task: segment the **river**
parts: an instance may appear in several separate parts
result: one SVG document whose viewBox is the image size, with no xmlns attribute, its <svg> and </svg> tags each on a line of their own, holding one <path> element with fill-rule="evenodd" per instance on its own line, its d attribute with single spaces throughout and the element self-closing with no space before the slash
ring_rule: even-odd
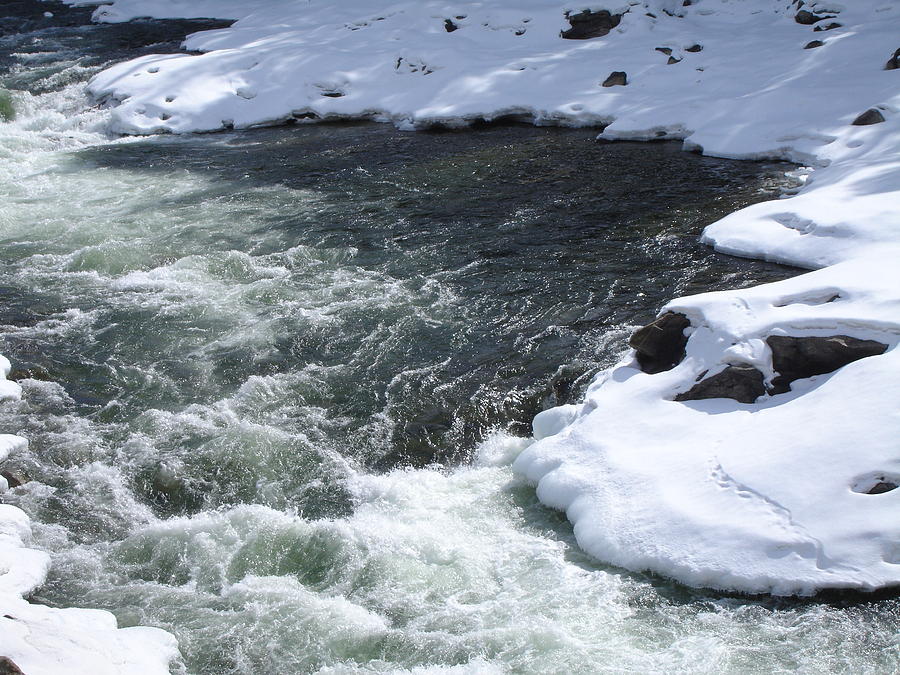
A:
<svg viewBox="0 0 900 675">
<path fill-rule="evenodd" d="M 89 11 L 22 0 L 1 9 L 0 86 L 9 91 L 15 118 L 0 124 L 0 345 L 24 391 L 23 401 L 0 405 L 0 433 L 21 433 L 31 444 L 6 467 L 32 480 L 2 497 L 33 517 L 37 545 L 53 556 L 52 576 L 33 598 L 51 605 L 109 608 L 123 625 L 159 625 L 178 636 L 187 673 L 504 672 L 885 672 L 895 665 L 900 608 L 896 599 L 853 596 L 814 600 L 752 599 L 685 588 L 662 579 L 605 566 L 580 553 L 564 515 L 546 509 L 508 465 L 528 442 L 530 419 L 545 407 L 578 400 L 593 374 L 620 358 L 630 332 L 673 296 L 780 280 L 797 270 L 720 255 L 696 242 L 701 227 L 746 204 L 774 197 L 791 184 L 785 164 L 726 161 L 684 153 L 676 143 L 597 143 L 596 130 L 497 125 L 462 131 L 408 133 L 372 123 L 318 124 L 181 137 L 117 138 L 105 133 L 106 111 L 84 98 L 82 84 L 105 64 L 144 53 L 176 50 L 184 33 L 215 25 L 210 22 L 149 22 L 112 26 L 89 25 Z"/>
</svg>

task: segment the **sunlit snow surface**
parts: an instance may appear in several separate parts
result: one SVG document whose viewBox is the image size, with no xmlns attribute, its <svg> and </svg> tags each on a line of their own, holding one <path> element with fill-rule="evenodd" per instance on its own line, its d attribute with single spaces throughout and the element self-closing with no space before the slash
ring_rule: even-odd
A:
<svg viewBox="0 0 900 675">
<path fill-rule="evenodd" d="M 760 341 L 768 335 L 848 335 L 879 340 L 894 348 L 900 328 L 896 263 L 900 233 L 900 94 L 900 72 L 883 69 L 897 47 L 900 7 L 883 0 L 808 4 L 805 9 L 830 15 L 840 26 L 821 32 L 795 21 L 796 6 L 783 0 L 758 3 L 703 0 L 686 7 L 674 2 L 591 3 L 593 9 L 627 10 L 619 26 L 603 38 L 561 40 L 565 11 L 582 9 L 570 3 L 199 2 L 120 0 L 95 12 L 100 21 L 122 21 L 137 16 L 219 16 L 240 19 L 232 28 L 192 35 L 184 46 L 207 54 L 140 58 L 97 75 L 89 87 L 94 96 L 120 102 L 113 115 L 115 129 L 130 133 L 177 132 L 251 126 L 301 117 L 371 117 L 411 128 L 516 114 L 540 124 L 608 124 L 601 138 L 682 138 L 690 148 L 729 158 L 785 157 L 816 168 L 797 196 L 744 209 L 707 228 L 703 239 L 723 251 L 815 268 L 843 263 L 775 286 L 677 300 L 669 307 L 689 314 L 695 327 L 684 363 L 668 373 L 650 376 L 634 369 L 629 358 L 598 377 L 580 409 L 563 409 L 548 427 L 556 433 L 527 449 L 514 466 L 537 483 L 541 500 L 567 512 L 582 547 L 597 557 L 633 569 L 651 569 L 689 584 L 753 592 L 806 593 L 829 587 L 875 588 L 900 582 L 900 490 L 878 495 L 858 494 L 849 487 L 864 473 L 900 471 L 900 417 L 896 405 L 900 371 L 894 351 L 846 367 L 838 373 L 796 383 L 793 391 L 748 405 L 719 401 L 685 404 L 670 401 L 705 371 L 748 360 L 763 367 L 771 359 Z M 850 126 L 855 117 L 874 106 L 887 121 L 871 126 Z M 627 71 L 628 86 L 600 87 L 610 71 Z M 807 301 L 829 290 L 841 295 L 835 304 Z M 825 45 L 803 49 L 814 38 Z M 444 30 L 449 18 L 459 29 Z"/>
</svg>

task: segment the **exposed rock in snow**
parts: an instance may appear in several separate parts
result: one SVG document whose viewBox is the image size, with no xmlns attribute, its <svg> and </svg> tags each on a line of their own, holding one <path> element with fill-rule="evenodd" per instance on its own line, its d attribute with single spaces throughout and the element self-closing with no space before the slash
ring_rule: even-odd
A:
<svg viewBox="0 0 900 675">
<path fill-rule="evenodd" d="M 885 65 L 885 70 L 892 70 L 900 68 L 900 49 L 897 49 L 892 56 Z"/>
<path fill-rule="evenodd" d="M 678 394 L 675 398 L 676 401 L 687 401 L 720 398 L 729 398 L 742 403 L 752 403 L 766 393 L 763 374 L 752 365 L 729 365 L 723 370 L 698 382 L 689 391 Z"/>
<path fill-rule="evenodd" d="M 627 84 L 627 74 L 623 71 L 614 71 L 603 81 L 602 86 L 604 87 L 619 86 L 623 86 Z"/>
<path fill-rule="evenodd" d="M 652 374 L 669 370 L 678 364 L 684 357 L 688 338 L 685 332 L 690 326 L 690 320 L 682 313 L 666 312 L 653 322 L 636 331 L 631 337 L 629 343 L 631 347 L 635 349 L 635 356 L 642 371 Z"/>
<path fill-rule="evenodd" d="M 880 111 L 874 108 L 870 108 L 856 118 L 852 123 L 854 126 L 864 126 L 881 123 L 886 121 L 884 117 Z"/>
<path fill-rule="evenodd" d="M 587 39 L 606 35 L 621 22 L 621 14 L 611 14 L 608 10 L 592 11 L 587 9 L 577 13 L 566 13 L 566 17 L 572 28 L 561 32 L 561 36 L 565 39 Z"/>
<path fill-rule="evenodd" d="M 827 337 L 809 336 L 805 337 L 771 336 L 765 339 L 772 353 L 772 366 L 777 375 L 772 381 L 772 393 L 783 393 L 789 390 L 790 383 L 796 380 L 832 372 L 856 360 L 882 354 L 886 351 L 887 345 L 874 340 L 863 340 L 843 335 Z"/>
</svg>

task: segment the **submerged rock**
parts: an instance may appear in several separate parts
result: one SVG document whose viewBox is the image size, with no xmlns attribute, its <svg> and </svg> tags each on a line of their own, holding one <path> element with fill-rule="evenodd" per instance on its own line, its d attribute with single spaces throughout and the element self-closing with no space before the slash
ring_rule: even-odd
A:
<svg viewBox="0 0 900 675">
<path fill-rule="evenodd" d="M 773 379 L 770 393 L 777 394 L 789 391 L 791 382 L 816 375 L 830 373 L 854 361 L 867 357 L 883 354 L 887 349 L 887 345 L 873 340 L 864 340 L 843 335 L 826 337 L 805 337 L 769 336 L 766 341 L 772 352 L 772 365 L 778 376 Z"/>
<path fill-rule="evenodd" d="M 15 110 L 10 92 L 4 90 L 0 90 L 0 121 L 11 121 L 15 119 Z"/>
<path fill-rule="evenodd" d="M 684 314 L 671 312 L 667 312 L 651 323 L 637 330 L 630 338 L 629 345 L 636 350 L 636 357 L 642 371 L 651 374 L 657 373 L 669 370 L 679 363 L 684 357 L 688 338 L 683 331 L 690 326 L 690 321 Z"/>
<path fill-rule="evenodd" d="M 718 398 L 729 398 L 742 403 L 753 403 L 758 398 L 766 393 L 763 374 L 753 366 L 747 365 L 730 365 L 722 371 L 695 384 L 691 389 L 676 396 L 675 401 L 685 401 Z"/>
<path fill-rule="evenodd" d="M 566 13 L 566 19 L 570 22 L 571 28 L 560 33 L 561 37 L 565 39 L 586 39 L 605 36 L 620 23 L 623 14 L 612 14 L 606 10 L 596 11 L 584 10 L 578 14 Z"/>
<path fill-rule="evenodd" d="M 627 85 L 627 74 L 623 71 L 612 71 L 602 84 L 603 87 L 619 86 L 623 86 Z"/>
</svg>

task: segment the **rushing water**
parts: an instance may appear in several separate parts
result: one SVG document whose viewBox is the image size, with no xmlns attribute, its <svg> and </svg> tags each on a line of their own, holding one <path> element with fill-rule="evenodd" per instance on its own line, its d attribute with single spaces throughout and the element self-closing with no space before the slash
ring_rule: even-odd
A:
<svg viewBox="0 0 900 675">
<path fill-rule="evenodd" d="M 25 1 L 8 4 L 0 46 L 0 85 L 11 90 L 16 119 L 0 125 L 0 351 L 11 359 L 26 396 L 21 403 L 0 405 L 0 431 L 27 435 L 31 448 L 6 466 L 33 479 L 4 498 L 33 516 L 38 544 L 53 554 L 54 571 L 36 601 L 111 609 L 122 625 L 155 624 L 176 633 L 189 673 L 414 672 L 886 672 L 897 666 L 898 601 L 856 597 L 828 603 L 744 599 L 698 591 L 598 564 L 579 552 L 564 516 L 544 508 L 508 465 L 527 443 L 529 418 L 546 406 L 577 399 L 593 372 L 617 359 L 629 331 L 675 295 L 781 279 L 793 270 L 720 256 L 696 243 L 700 227 L 739 206 L 778 194 L 786 166 L 721 161 L 685 154 L 672 144 L 600 144 L 590 130 L 491 127 L 460 133 L 403 133 L 374 124 L 304 126 L 182 138 L 114 139 L 104 135 L 105 113 L 84 100 L 80 84 L 106 61 L 177 47 L 179 34 L 204 26 L 189 22 L 85 27 L 86 11 Z"/>
</svg>

